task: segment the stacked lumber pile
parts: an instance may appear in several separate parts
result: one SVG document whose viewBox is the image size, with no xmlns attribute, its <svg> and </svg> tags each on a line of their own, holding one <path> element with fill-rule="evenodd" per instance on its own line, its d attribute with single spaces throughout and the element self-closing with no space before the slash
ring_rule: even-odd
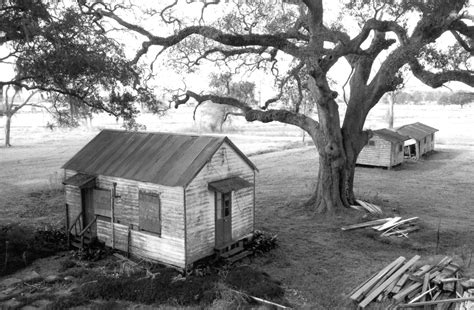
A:
<svg viewBox="0 0 474 310">
<path fill-rule="evenodd" d="M 419 230 L 419 226 L 417 224 L 418 217 L 415 217 L 404 219 L 400 217 L 392 217 L 388 218 L 380 219 L 347 226 L 340 228 L 344 231 L 369 227 L 381 233 L 380 236 L 395 236 L 408 238 L 408 234 L 415 231 Z"/>
<path fill-rule="evenodd" d="M 349 294 L 349 298 L 358 304 L 359 308 L 364 308 L 373 302 L 391 302 L 390 309 L 398 309 L 424 307 L 427 309 L 432 309 L 426 307 L 435 305 L 440 309 L 448 310 L 451 306 L 456 310 L 474 309 L 474 279 L 467 279 L 462 277 L 461 273 L 460 266 L 452 262 L 452 258 L 448 257 L 443 258 L 440 262 L 435 265 L 424 265 L 415 269 L 415 264 L 421 257 L 417 255 L 407 261 L 403 256 L 398 258 L 357 287 Z"/>
</svg>

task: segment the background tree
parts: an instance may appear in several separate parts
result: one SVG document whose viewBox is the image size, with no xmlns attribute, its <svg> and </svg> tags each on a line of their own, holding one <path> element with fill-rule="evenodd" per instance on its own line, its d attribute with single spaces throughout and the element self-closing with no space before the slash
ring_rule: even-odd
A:
<svg viewBox="0 0 474 310">
<path fill-rule="evenodd" d="M 16 73 L 11 79 L 0 81 L 0 86 L 9 85 L 24 89 L 58 94 L 69 101 L 74 100 L 74 107 L 87 106 L 90 112 L 104 111 L 117 117 L 122 117 L 128 126 L 135 126 L 134 117 L 138 112 L 134 106 L 135 102 L 144 102 L 153 107 L 155 112 L 161 112 L 164 108 L 156 98 L 152 90 L 141 82 L 142 70 L 126 58 L 123 46 L 111 37 L 97 22 L 97 16 L 81 11 L 79 6 L 72 4 L 70 6 L 59 4 L 53 7 L 50 1 L 24 0 L 5 0 L 0 4 L 0 45 L 7 53 L 0 58 L 1 63 L 14 65 Z M 53 104 L 62 101 L 54 100 Z M 11 126 L 9 121 L 5 127 Z"/>
<path fill-rule="evenodd" d="M 213 94 L 223 96 L 228 96 L 237 98 L 251 106 L 255 106 L 257 102 L 255 98 L 255 83 L 247 81 L 233 81 L 233 75 L 229 73 L 212 73 L 210 76 L 210 81 L 209 85 Z M 236 107 L 225 105 L 216 105 L 208 106 L 205 112 L 207 114 L 212 118 L 215 128 L 222 132 L 224 123 L 226 122 L 231 123 L 231 115 L 242 115 Z"/>
<path fill-rule="evenodd" d="M 357 156 L 372 134 L 363 129 L 367 115 L 385 93 L 395 90 L 403 81 L 400 70 L 407 66 L 415 77 L 429 86 L 436 88 L 449 81 L 458 81 L 474 87 L 474 75 L 467 65 L 473 50 L 474 28 L 467 21 L 473 19 L 466 10 L 469 2 L 465 0 L 440 1 L 442 0 L 390 2 L 367 0 L 350 1 L 341 12 L 341 16 L 331 22 L 326 16 L 322 0 L 303 0 L 300 5 L 275 5 L 266 1 L 248 1 L 216 21 L 206 22 L 205 18 L 188 19 L 180 18 L 178 0 L 160 10 L 148 12 L 157 24 L 170 26 L 168 33 L 163 29 L 154 33 L 145 25 L 126 20 L 127 10 L 102 1 L 84 3 L 84 10 L 100 16 L 104 25 L 112 20 L 119 26 L 138 34 L 144 39 L 133 61 L 147 60 L 146 54 L 166 55 L 167 51 L 190 68 L 206 61 L 217 63 L 240 62 L 240 66 L 251 70 L 266 69 L 276 77 L 281 91 L 275 98 L 269 98 L 261 107 L 254 107 L 236 98 L 188 90 L 176 99 L 176 107 L 192 99 L 200 103 L 207 101 L 239 108 L 247 121 L 278 122 L 295 125 L 306 131 L 313 140 L 319 153 L 319 166 L 316 189 L 309 203 L 319 212 L 339 210 L 354 202 L 353 184 Z M 330 84 L 331 71 L 338 62 L 348 63 L 352 70 L 348 84 L 350 89 L 345 116 L 341 122 L 336 99 L 339 95 Z M 300 96 L 291 107 L 283 108 L 276 107 L 288 82 L 293 80 Z M 306 94 L 314 101 L 317 111 L 317 120 L 301 112 L 301 100 Z M 439 50 L 436 43 L 445 33 L 457 39 L 453 51 Z M 346 28 L 340 22 L 348 17 L 358 22 Z M 202 14 L 218 1 L 202 3 Z M 375 59 L 381 59 L 381 64 L 375 67 Z"/>
<path fill-rule="evenodd" d="M 448 94 L 445 94 L 438 98 L 438 104 L 443 105 L 460 105 L 461 109 L 463 106 L 472 102 L 474 102 L 474 93 L 470 92 L 459 91 Z"/>
</svg>

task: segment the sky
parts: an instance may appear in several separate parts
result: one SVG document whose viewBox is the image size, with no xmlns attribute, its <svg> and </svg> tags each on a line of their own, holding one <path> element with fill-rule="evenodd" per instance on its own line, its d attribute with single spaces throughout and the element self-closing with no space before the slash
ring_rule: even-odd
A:
<svg viewBox="0 0 474 310">
<path fill-rule="evenodd" d="M 186 74 L 186 81 L 184 82 L 182 73 L 177 73 L 166 67 L 166 58 L 161 58 L 156 64 L 162 64 L 157 66 L 155 72 L 157 76 L 156 84 L 168 88 L 184 87 L 185 83 L 188 87 L 192 86 L 199 90 L 206 90 L 208 82 L 206 78 L 214 69 L 207 67 L 193 74 Z M 161 36 L 165 36 L 172 33 L 172 28 L 166 27 L 157 14 L 148 20 L 141 14 L 137 13 L 127 15 L 125 19 L 135 22 L 142 23 L 146 29 Z M 179 5 L 172 9 L 175 14 L 189 21 L 199 19 L 201 13 L 202 3 L 198 2 L 186 4 L 186 1 L 180 0 Z M 271 97 L 277 92 L 273 87 L 273 82 L 267 78 L 267 74 L 263 73 L 258 73 L 250 79 L 256 81 L 257 87 L 262 87 L 262 97 Z M 128 35 L 121 33 L 116 33 L 117 39 L 121 40 L 125 43 L 126 51 L 131 58 L 138 48 L 143 37 L 135 35 Z M 217 18 L 222 16 L 231 9 L 231 4 L 224 2 L 218 5 L 211 5 L 206 9 L 204 17 L 207 22 L 211 22 Z M 340 86 L 344 83 L 350 73 L 350 68 L 346 61 L 340 61 L 331 71 L 331 76 Z M 342 6 L 341 1 L 324 0 L 325 14 L 325 22 L 328 23 L 337 19 Z M 347 18 L 342 20 L 346 29 L 349 29 L 349 33 L 352 37 L 357 34 L 357 24 L 353 21 Z M 13 75 L 13 70 L 11 66 L 0 63 L 0 80 Z M 408 89 L 430 88 L 420 82 L 415 78 L 409 78 L 406 87 Z M 142 1 L 133 1 L 138 4 L 143 8 L 153 8 L 157 2 L 140 0 Z M 444 45 L 452 43 L 454 39 L 451 34 L 446 34 L 439 40 L 440 44 Z M 466 85 L 459 83 L 450 83 L 452 89 L 466 89 Z M 149 61 L 154 58 L 157 48 L 152 48 L 147 60 Z M 471 5 L 468 10 L 470 14 L 474 15 L 474 0 L 470 0 Z M 5 47 L 0 46 L 0 55 L 4 54 Z M 247 76 L 241 76 L 240 79 L 247 79 Z M 159 5 L 162 6 L 162 0 Z"/>
</svg>

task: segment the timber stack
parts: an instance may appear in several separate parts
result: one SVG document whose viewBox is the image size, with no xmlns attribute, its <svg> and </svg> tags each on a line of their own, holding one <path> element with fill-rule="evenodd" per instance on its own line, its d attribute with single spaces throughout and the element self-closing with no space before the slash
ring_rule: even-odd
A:
<svg viewBox="0 0 474 310">
<path fill-rule="evenodd" d="M 395 236 L 408 238 L 408 234 L 412 232 L 416 231 L 420 229 L 418 225 L 417 226 L 418 217 L 415 217 L 404 219 L 400 217 L 388 217 L 390 218 L 379 219 L 371 221 L 355 224 L 347 226 L 340 228 L 344 231 L 365 228 L 371 228 L 379 232 L 381 237 Z"/>
<path fill-rule="evenodd" d="M 408 261 L 402 255 L 354 289 L 349 295 L 350 299 L 357 304 L 359 308 L 363 309 L 373 302 L 382 302 L 388 304 L 387 309 L 408 309 L 412 308 L 425 309 L 437 309 L 474 310 L 474 279 L 463 278 L 460 266 L 452 261 L 451 257 L 446 256 L 434 265 L 426 264 L 415 268 L 420 256 L 416 255 Z"/>
</svg>

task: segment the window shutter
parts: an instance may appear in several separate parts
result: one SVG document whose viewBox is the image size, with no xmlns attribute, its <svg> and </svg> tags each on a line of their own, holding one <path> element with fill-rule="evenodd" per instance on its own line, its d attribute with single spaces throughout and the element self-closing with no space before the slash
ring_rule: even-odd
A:
<svg viewBox="0 0 474 310">
<path fill-rule="evenodd" d="M 139 226 L 141 230 L 147 231 L 159 234 L 161 235 L 161 204 L 159 195 L 154 193 L 149 193 L 141 191 L 139 193 Z"/>
</svg>

